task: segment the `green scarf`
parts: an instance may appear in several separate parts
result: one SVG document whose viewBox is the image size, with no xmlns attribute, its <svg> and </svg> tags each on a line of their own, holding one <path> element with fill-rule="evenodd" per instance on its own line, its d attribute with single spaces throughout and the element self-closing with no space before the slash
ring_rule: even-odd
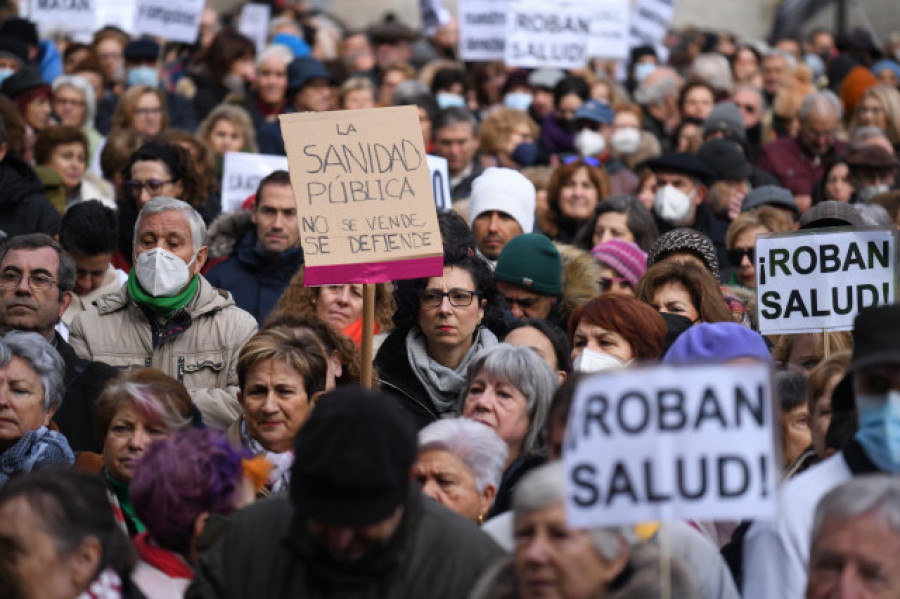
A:
<svg viewBox="0 0 900 599">
<path fill-rule="evenodd" d="M 152 311 L 162 314 L 167 320 L 190 301 L 196 294 L 199 284 L 199 276 L 195 274 L 185 289 L 176 295 L 169 297 L 154 297 L 145 292 L 137 280 L 134 267 L 129 273 L 127 284 L 129 294 L 136 303 Z"/>
<path fill-rule="evenodd" d="M 144 524 L 139 520 L 135 513 L 130 497 L 128 485 L 117 480 L 107 473 L 107 477 L 114 491 L 117 498 L 124 517 L 134 525 L 135 529 L 138 533 L 144 532 L 146 528 Z"/>
</svg>

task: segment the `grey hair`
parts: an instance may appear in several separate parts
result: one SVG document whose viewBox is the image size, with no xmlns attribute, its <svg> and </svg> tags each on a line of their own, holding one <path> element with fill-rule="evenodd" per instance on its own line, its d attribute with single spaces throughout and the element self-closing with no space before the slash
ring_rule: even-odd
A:
<svg viewBox="0 0 900 599">
<path fill-rule="evenodd" d="M 151 199 L 145 204 L 139 213 L 135 225 L 133 239 L 133 247 L 137 247 L 140 228 L 143 220 L 146 216 L 171 210 L 179 211 L 183 213 L 187 219 L 191 230 L 193 248 L 195 255 L 201 247 L 206 245 L 206 236 L 207 232 L 205 223 L 199 213 L 187 203 L 181 200 L 164 196 L 159 196 Z"/>
<path fill-rule="evenodd" d="M 540 466 L 529 471 L 515 488 L 512 502 L 514 517 L 516 521 L 528 513 L 554 506 L 565 501 L 565 464 L 561 461 L 555 461 Z M 630 527 L 594 527 L 586 530 L 591 537 L 593 545 L 600 555 L 607 560 L 616 560 L 624 547 L 629 547 L 637 541 L 636 537 Z"/>
<path fill-rule="evenodd" d="M 767 103 L 763 91 L 758 87 L 752 84 L 746 83 L 738 83 L 734 88 L 732 94 L 733 98 L 739 91 L 749 91 L 753 93 L 758 97 L 761 109 L 764 110 L 767 108 Z"/>
<path fill-rule="evenodd" d="M 763 56 L 763 60 L 773 57 L 780 57 L 784 58 L 787 64 L 788 68 L 793 69 L 797 67 L 797 61 L 794 55 L 780 48 L 772 48 Z"/>
<path fill-rule="evenodd" d="M 43 390 L 43 406 L 45 411 L 49 410 L 55 406 L 57 411 L 61 404 L 65 393 L 64 381 L 65 364 L 56 349 L 41 335 L 35 332 L 15 331 L 9 331 L 0 340 L 0 367 L 6 367 L 13 358 L 17 357 L 25 361 L 29 366 L 39 377 Z"/>
<path fill-rule="evenodd" d="M 432 131 L 436 132 L 446 127 L 460 123 L 467 123 L 471 125 L 473 133 L 478 133 L 478 122 L 474 114 L 466 108 L 458 107 L 449 107 L 439 111 L 433 121 L 432 126 Z"/>
<path fill-rule="evenodd" d="M 894 228 L 894 222 L 886 208 L 879 204 L 871 203 L 867 204 L 863 203 L 858 203 L 851 206 L 859 212 L 863 220 L 866 225 L 888 228 Z"/>
<path fill-rule="evenodd" d="M 691 74 L 702 79 L 719 92 L 726 92 L 731 90 L 733 83 L 730 64 L 724 56 L 716 53 L 705 53 L 697 56 L 693 61 L 691 67 Z"/>
<path fill-rule="evenodd" d="M 488 377 L 506 380 L 526 396 L 526 409 L 528 417 L 528 427 L 522 443 L 521 454 L 524 456 L 537 454 L 540 450 L 540 434 L 547 416 L 552 396 L 559 383 L 558 378 L 547 363 L 528 347 L 502 343 L 484 350 L 476 356 L 468 368 L 466 390 L 470 387 L 475 377 L 482 372 Z M 462 391 L 464 396 L 468 391 Z"/>
<path fill-rule="evenodd" d="M 263 49 L 258 56 L 256 60 L 256 67 L 258 68 L 262 63 L 270 58 L 276 57 L 281 59 L 286 67 L 294 58 L 293 51 L 288 46 L 281 44 L 271 44 Z"/>
<path fill-rule="evenodd" d="M 60 75 L 53 80 L 52 85 L 53 92 L 56 92 L 59 88 L 68 86 L 77 90 L 83 94 L 86 107 L 85 118 L 82 124 L 89 123 L 93 124 L 96 113 L 96 100 L 94 88 L 87 79 L 80 75 Z"/>
<path fill-rule="evenodd" d="M 882 138 L 889 141 L 885 132 L 880 128 L 876 126 L 865 126 L 858 127 L 852 131 L 848 140 L 848 149 L 860 149 L 868 144 L 869 139 Z"/>
<path fill-rule="evenodd" d="M 678 74 L 673 71 L 664 77 L 659 77 L 657 81 L 653 84 L 641 83 L 634 92 L 634 99 L 637 104 L 644 106 L 648 106 L 656 104 L 671 96 L 677 95 L 681 86 L 682 82 Z M 667 69 L 667 67 L 661 67 L 658 69 Z"/>
<path fill-rule="evenodd" d="M 302 33 L 299 23 L 290 17 L 275 17 L 270 20 L 268 29 L 269 37 L 274 37 L 279 28 L 286 27 L 293 27 L 298 33 Z"/>
<path fill-rule="evenodd" d="M 889 526 L 895 534 L 900 534 L 900 479 L 891 475 L 876 474 L 856 476 L 835 488 L 822 497 L 816 508 L 813 523 L 811 540 L 814 545 L 825 521 L 829 518 L 846 519 L 856 518 L 871 512 L 885 525 Z"/>
<path fill-rule="evenodd" d="M 478 491 L 482 492 L 488 485 L 493 485 L 495 489 L 499 489 L 508 453 L 506 445 L 500 437 L 488 426 L 465 418 L 439 420 L 430 424 L 418 432 L 419 453 L 437 449 L 448 451 L 463 462 L 470 470 L 474 476 Z"/>
<path fill-rule="evenodd" d="M 841 102 L 837 95 L 829 90 L 824 90 L 809 94 L 805 98 L 801 106 L 799 114 L 801 121 L 805 123 L 810 115 L 814 112 L 821 114 L 822 107 L 826 107 L 831 110 L 835 114 L 838 121 L 842 120 L 843 112 Z"/>
</svg>

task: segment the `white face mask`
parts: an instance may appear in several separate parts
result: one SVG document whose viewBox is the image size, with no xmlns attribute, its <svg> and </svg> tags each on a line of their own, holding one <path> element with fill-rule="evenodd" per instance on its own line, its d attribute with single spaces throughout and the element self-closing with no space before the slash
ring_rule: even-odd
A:
<svg viewBox="0 0 900 599">
<path fill-rule="evenodd" d="M 877 195 L 889 192 L 891 190 L 889 185 L 885 184 L 880 184 L 876 185 L 871 185 L 861 188 L 858 192 L 858 198 L 861 203 L 869 203 L 871 199 Z"/>
<path fill-rule="evenodd" d="M 657 66 L 655 63 L 649 62 L 642 62 L 635 65 L 634 70 L 634 76 L 635 80 L 639 83 L 643 82 L 649 74 L 656 70 Z"/>
<path fill-rule="evenodd" d="M 577 133 L 574 139 L 574 145 L 581 156 L 593 156 L 602 153 L 605 148 L 605 139 L 601 133 L 588 129 L 583 129 Z"/>
<path fill-rule="evenodd" d="M 641 141 L 640 132 L 637 128 L 629 127 L 618 129 L 614 132 L 611 139 L 611 144 L 614 150 L 621 154 L 631 154 L 637 151 Z"/>
<path fill-rule="evenodd" d="M 190 279 L 189 264 L 193 263 L 196 257 L 196 252 L 188 265 L 180 257 L 162 248 L 156 247 L 137 256 L 135 266 L 137 279 L 144 291 L 154 297 L 172 297 L 182 290 L 188 283 Z"/>
<path fill-rule="evenodd" d="M 532 94 L 525 92 L 510 92 L 504 96 L 504 106 L 517 110 L 523 111 L 527 111 L 531 104 L 533 99 Z"/>
<path fill-rule="evenodd" d="M 693 199 L 694 191 L 689 195 L 670 185 L 667 185 L 657 191 L 654 200 L 654 210 L 660 218 L 671 225 L 676 226 L 682 226 L 688 224 L 688 220 L 692 212 Z"/>
<path fill-rule="evenodd" d="M 590 373 L 605 371 L 622 369 L 626 367 L 627 363 L 612 355 L 585 348 L 579 356 L 577 356 L 573 362 L 573 370 L 577 372 Z"/>
</svg>

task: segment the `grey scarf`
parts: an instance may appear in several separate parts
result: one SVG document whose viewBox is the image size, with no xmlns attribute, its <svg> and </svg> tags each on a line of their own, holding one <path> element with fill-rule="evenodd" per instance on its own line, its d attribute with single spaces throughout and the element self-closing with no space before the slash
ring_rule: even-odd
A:
<svg viewBox="0 0 900 599">
<path fill-rule="evenodd" d="M 431 358 L 427 352 L 426 338 L 419 327 L 415 327 L 407 334 L 406 343 L 408 360 L 416 376 L 425 388 L 436 410 L 442 418 L 455 416 L 459 398 L 465 387 L 468 368 L 473 359 L 481 350 L 499 344 L 496 337 L 488 328 L 481 327 L 477 330 L 474 341 L 461 362 L 455 370 L 443 366 Z"/>
<path fill-rule="evenodd" d="M 12 475 L 21 472 L 30 472 L 44 467 L 56 465 L 67 466 L 74 464 L 75 456 L 66 439 L 62 434 L 43 426 L 35 430 L 28 431 L 14 444 L 0 454 L 0 487 L 4 486 Z"/>
</svg>

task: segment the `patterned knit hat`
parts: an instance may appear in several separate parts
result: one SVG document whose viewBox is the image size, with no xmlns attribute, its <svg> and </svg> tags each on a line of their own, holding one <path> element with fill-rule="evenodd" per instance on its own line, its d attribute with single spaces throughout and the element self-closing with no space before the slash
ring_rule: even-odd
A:
<svg viewBox="0 0 900 599">
<path fill-rule="evenodd" d="M 638 281 L 647 269 L 647 254 L 640 249 L 636 244 L 618 239 L 612 239 L 595 246 L 591 252 L 594 257 L 599 263 L 612 269 L 626 279 L 633 288 L 637 287 Z"/>
<path fill-rule="evenodd" d="M 719 266 L 715 248 L 711 240 L 705 235 L 695 230 L 688 228 L 679 228 L 668 232 L 660 236 L 649 250 L 647 258 L 647 266 L 649 267 L 673 253 L 686 252 L 696 255 L 705 265 L 717 280 L 719 279 Z"/>
</svg>

